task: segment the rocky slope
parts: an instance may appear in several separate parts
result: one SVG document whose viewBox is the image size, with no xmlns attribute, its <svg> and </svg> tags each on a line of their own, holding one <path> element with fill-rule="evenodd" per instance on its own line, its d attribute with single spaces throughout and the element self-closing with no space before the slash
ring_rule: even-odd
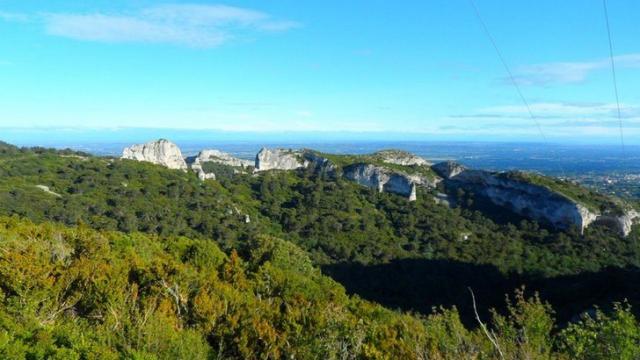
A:
<svg viewBox="0 0 640 360">
<path fill-rule="evenodd" d="M 358 156 L 325 154 L 311 150 L 268 149 L 264 148 L 256 156 L 256 171 L 275 170 L 292 170 L 302 168 L 310 168 L 331 178 L 343 177 L 364 186 L 370 187 L 382 192 L 394 193 L 405 197 L 412 201 L 416 200 L 416 189 L 421 186 L 427 188 L 434 187 L 438 180 L 436 177 L 430 177 L 420 173 L 416 168 L 420 169 L 426 173 L 430 172 L 426 160 L 409 153 L 393 150 L 384 151 L 369 155 L 362 155 Z"/>
<path fill-rule="evenodd" d="M 376 189 L 379 192 L 387 192 L 397 194 L 406 197 L 411 201 L 416 201 L 416 194 L 417 182 L 408 175 L 391 171 L 382 167 L 369 164 L 362 163 L 348 166 L 344 168 L 344 177 L 361 185 Z"/>
<path fill-rule="evenodd" d="M 178 146 L 170 141 L 163 139 L 159 140 L 150 142 L 143 144 L 138 144 L 128 147 L 123 150 L 122 158 L 148 162 L 165 166 L 171 169 L 187 170 L 187 165 Z"/>
<path fill-rule="evenodd" d="M 316 173 L 330 178 L 335 179 L 342 175 L 342 171 L 339 166 L 329 159 L 314 151 L 304 150 L 302 153 L 302 157 L 306 163 L 306 166 L 313 169 Z"/>
<path fill-rule="evenodd" d="M 215 179 L 215 173 L 206 171 L 203 167 L 203 165 L 210 162 L 233 167 L 246 168 L 254 166 L 254 162 L 249 160 L 240 159 L 219 150 L 202 150 L 192 161 L 190 164 L 191 169 L 196 172 L 201 180 L 210 179 Z"/>
<path fill-rule="evenodd" d="M 288 149 L 280 149 L 282 148 L 274 149 L 262 148 L 256 156 L 255 167 L 255 171 L 278 170 L 293 170 L 306 167 L 309 163 L 303 159 L 301 151 Z"/>
<path fill-rule="evenodd" d="M 631 231 L 631 227 L 638 216 L 637 212 L 620 204 L 603 202 L 600 207 L 605 209 L 596 208 L 594 204 L 573 199 L 561 190 L 548 186 L 537 184 L 533 180 L 529 180 L 525 174 L 516 172 L 502 173 L 496 173 L 479 170 L 469 170 L 460 165 L 453 162 L 434 164 L 433 169 L 450 185 L 454 187 L 461 187 L 489 200 L 494 204 L 507 209 L 515 213 L 528 218 L 550 224 L 558 229 L 566 229 L 575 225 L 581 232 L 591 224 L 597 222 L 604 223 L 612 227 L 625 236 Z M 573 184 L 560 182 L 563 187 L 570 189 Z"/>
</svg>

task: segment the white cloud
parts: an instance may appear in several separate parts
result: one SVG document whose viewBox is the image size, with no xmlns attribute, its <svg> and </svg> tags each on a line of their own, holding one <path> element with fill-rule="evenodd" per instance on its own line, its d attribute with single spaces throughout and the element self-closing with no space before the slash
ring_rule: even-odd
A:
<svg viewBox="0 0 640 360">
<path fill-rule="evenodd" d="M 46 29 L 49 34 L 80 40 L 106 42 L 142 42 L 182 44 L 200 47 L 213 47 L 222 44 L 226 39 L 225 32 L 218 29 L 203 29 L 186 26 L 177 26 L 153 22 L 132 17 L 97 15 L 85 15 L 55 14 L 46 16 Z"/>
<path fill-rule="evenodd" d="M 16 22 L 25 22 L 29 20 L 28 16 L 24 14 L 8 12 L 0 11 L 0 20 Z"/>
<path fill-rule="evenodd" d="M 218 46 L 234 38 L 251 36 L 261 32 L 283 32 L 301 26 L 296 22 L 276 19 L 266 13 L 250 9 L 221 5 L 173 4 L 166 4 L 146 8 L 134 13 L 122 13 L 118 14 L 94 13 L 83 14 L 75 13 L 49 13 L 36 18 L 42 22 L 48 34 L 79 40 L 115 43 L 165 43 L 195 47 L 209 48 Z M 30 19 L 27 15 L 0 12 L 0 19 L 7 21 L 26 21 Z"/>
<path fill-rule="evenodd" d="M 595 71 L 606 69 L 610 68 L 610 58 L 605 58 L 592 61 L 582 62 L 559 62 L 529 65 L 517 67 L 514 76 L 516 81 L 522 85 L 535 85 L 542 86 L 558 84 L 574 84 L 583 82 Z M 614 59 L 617 68 L 640 68 L 640 54 L 636 53 L 617 56 Z"/>
<path fill-rule="evenodd" d="M 166 4 L 142 10 L 142 16 L 158 21 L 191 26 L 196 27 L 212 27 L 233 26 L 251 28 L 262 31 L 284 31 L 300 26 L 297 22 L 282 20 L 275 20 L 268 14 L 254 10 L 223 5 L 171 4 Z"/>
</svg>

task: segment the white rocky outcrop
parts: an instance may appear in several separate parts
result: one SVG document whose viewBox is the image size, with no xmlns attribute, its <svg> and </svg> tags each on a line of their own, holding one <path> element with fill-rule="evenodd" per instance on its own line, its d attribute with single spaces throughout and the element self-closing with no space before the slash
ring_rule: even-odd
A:
<svg viewBox="0 0 640 360">
<path fill-rule="evenodd" d="M 446 161 L 433 165 L 432 168 L 438 175 L 445 179 L 449 179 L 454 177 L 466 170 L 464 166 L 453 161 Z"/>
<path fill-rule="evenodd" d="M 295 169 L 307 167 L 309 163 L 303 159 L 302 153 L 303 152 L 289 149 L 280 149 L 282 148 L 274 149 L 262 148 L 256 156 L 255 165 L 255 171 L 278 170 L 295 170 Z"/>
<path fill-rule="evenodd" d="M 202 168 L 204 163 L 211 162 L 234 167 L 246 168 L 254 165 L 253 161 L 237 158 L 228 153 L 217 150 L 202 150 L 193 160 L 193 161 L 190 165 L 191 169 L 196 172 L 201 180 L 212 179 L 216 178 L 215 174 L 210 172 L 208 173 Z"/>
<path fill-rule="evenodd" d="M 329 159 L 314 151 L 308 150 L 304 150 L 302 153 L 302 157 L 306 163 L 306 167 L 312 168 L 316 174 L 328 176 L 330 178 L 337 179 L 341 174 L 339 167 Z"/>
<path fill-rule="evenodd" d="M 160 140 L 149 142 L 145 144 L 139 144 L 133 145 L 124 149 L 123 152 L 122 158 L 148 162 L 164 166 L 171 169 L 187 170 L 187 165 L 178 146 L 170 141 L 161 138 Z"/>
<path fill-rule="evenodd" d="M 598 210 L 593 210 L 549 188 L 487 171 L 475 170 L 469 170 L 453 162 L 447 162 L 434 165 L 433 169 L 440 175 L 449 180 L 486 197 L 494 204 L 508 209 L 519 215 L 535 220 L 548 223 L 559 229 L 566 229 L 575 225 L 581 232 L 593 223 L 603 223 L 615 229 L 625 236 L 629 234 L 632 226 L 640 215 L 634 210 L 628 210 L 617 213 L 611 213 L 601 214 Z"/>
<path fill-rule="evenodd" d="M 373 155 L 379 158 L 386 163 L 399 165 L 406 166 L 429 166 L 432 164 L 423 158 L 409 152 L 398 150 L 383 150 L 375 153 Z"/>
<path fill-rule="evenodd" d="M 231 154 L 218 150 L 202 150 L 195 159 L 194 163 L 199 162 L 197 163 L 213 162 L 218 163 L 224 165 L 236 167 L 247 167 L 254 166 L 255 162 L 250 160 L 241 159 L 233 156 Z"/>
<path fill-rule="evenodd" d="M 603 214 L 598 216 L 595 222 L 604 224 L 616 230 L 621 234 L 626 237 L 630 234 L 632 230 L 632 226 L 638 222 L 640 215 L 637 211 L 632 209 L 627 209 L 624 213 L 620 214 Z"/>
<path fill-rule="evenodd" d="M 388 192 L 397 194 L 406 197 L 411 201 L 416 201 L 416 190 L 417 184 L 408 175 L 394 172 L 382 167 L 363 163 L 347 166 L 344 170 L 344 177 L 361 185 L 376 189 L 379 192 Z"/>
</svg>

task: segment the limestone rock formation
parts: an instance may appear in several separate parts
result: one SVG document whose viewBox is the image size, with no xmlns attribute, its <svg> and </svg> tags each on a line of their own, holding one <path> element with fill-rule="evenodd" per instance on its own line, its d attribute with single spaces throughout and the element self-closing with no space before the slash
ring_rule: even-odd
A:
<svg viewBox="0 0 640 360">
<path fill-rule="evenodd" d="M 202 150 L 192 161 L 190 165 L 192 170 L 196 172 L 201 180 L 210 179 L 215 179 L 216 177 L 214 173 L 205 171 L 203 164 L 210 162 L 216 163 L 224 165 L 242 168 L 247 168 L 254 165 L 253 161 L 236 158 L 230 154 L 217 150 Z"/>
<path fill-rule="evenodd" d="M 496 205 L 506 208 L 515 213 L 531 219 L 548 223 L 557 228 L 564 229 L 575 226 L 582 231 L 594 222 L 605 223 L 619 231 L 624 236 L 628 235 L 634 222 L 638 217 L 638 213 L 632 210 L 624 211 L 620 213 L 611 213 L 603 214 L 569 198 L 562 194 L 547 187 L 520 180 L 515 177 L 505 176 L 510 173 L 496 173 L 478 170 L 469 170 L 460 165 L 453 162 L 448 162 L 434 165 L 433 169 L 452 184 L 465 188 L 485 197 Z"/>
<path fill-rule="evenodd" d="M 376 152 L 372 155 L 379 158 L 386 163 L 407 166 L 430 166 L 431 164 L 427 160 L 409 152 L 398 150 L 384 150 Z"/>
<path fill-rule="evenodd" d="M 600 214 L 594 222 L 604 224 L 614 229 L 624 236 L 628 236 L 632 230 L 632 226 L 638 222 L 640 215 L 637 211 L 632 209 L 629 209 L 620 214 Z"/>
<path fill-rule="evenodd" d="M 417 184 L 410 177 L 405 174 L 394 172 L 382 167 L 369 164 L 362 163 L 348 166 L 344 168 L 344 177 L 361 185 L 376 189 L 380 192 L 388 192 L 397 194 L 406 197 L 411 201 L 416 201 L 416 190 Z"/>
<path fill-rule="evenodd" d="M 237 158 L 228 153 L 217 150 L 202 150 L 198 155 L 194 161 L 201 163 L 210 162 L 220 163 L 219 164 L 237 167 L 247 167 L 254 166 L 255 162 L 254 161 Z"/>
<path fill-rule="evenodd" d="M 455 177 L 466 169 L 464 166 L 453 161 L 446 161 L 433 165 L 432 168 L 438 175 L 445 179 L 449 179 Z"/>
<path fill-rule="evenodd" d="M 306 163 L 306 166 L 313 169 L 316 174 L 323 175 L 333 179 L 337 179 L 341 175 L 341 171 L 337 165 L 327 158 L 314 151 L 310 150 L 304 150 L 302 153 L 302 157 Z"/>
<path fill-rule="evenodd" d="M 178 146 L 170 141 L 161 138 L 160 140 L 149 142 L 145 144 L 139 144 L 133 145 L 124 149 L 123 152 L 122 158 L 148 162 L 161 165 L 171 169 L 187 170 L 187 165 Z"/>
<path fill-rule="evenodd" d="M 301 151 L 286 149 L 272 149 L 262 148 L 256 156 L 255 167 L 255 171 L 278 170 L 292 170 L 308 166 L 308 161 L 304 160 Z"/>
</svg>

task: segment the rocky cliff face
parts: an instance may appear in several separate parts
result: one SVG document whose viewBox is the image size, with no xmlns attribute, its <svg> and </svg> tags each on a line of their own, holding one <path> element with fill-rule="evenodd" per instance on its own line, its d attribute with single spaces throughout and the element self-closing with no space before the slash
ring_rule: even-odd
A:
<svg viewBox="0 0 640 360">
<path fill-rule="evenodd" d="M 432 166 L 432 169 L 440 176 L 445 179 L 449 179 L 456 176 L 462 172 L 467 169 L 465 167 L 455 162 L 451 161 L 446 161 L 444 162 L 438 163 Z"/>
<path fill-rule="evenodd" d="M 318 152 L 310 150 L 262 149 L 256 157 L 256 171 L 262 171 L 275 169 L 284 170 L 292 170 L 302 168 L 312 168 L 316 173 L 328 176 L 332 178 L 344 177 L 361 185 L 373 188 L 381 192 L 389 192 L 406 197 L 411 201 L 416 200 L 416 190 L 417 186 L 428 187 L 434 187 L 438 179 L 416 174 L 410 174 L 388 168 L 382 165 L 376 165 L 363 162 L 344 166 L 339 166 Z M 390 164 L 397 164 L 401 163 L 415 165 L 420 165 L 428 162 L 409 153 L 394 151 L 376 153 L 371 157 L 379 162 L 384 155 Z"/>
<path fill-rule="evenodd" d="M 149 162 L 165 166 L 171 169 L 187 170 L 187 165 L 178 146 L 170 141 L 161 138 L 160 140 L 149 142 L 145 144 L 139 144 L 128 147 L 123 150 L 122 158 Z"/>
<path fill-rule="evenodd" d="M 194 163 L 197 162 L 199 163 L 212 162 L 218 163 L 224 165 L 238 167 L 247 167 L 254 166 L 255 162 L 250 160 L 240 159 L 235 157 L 228 153 L 217 150 L 202 150 L 196 158 Z"/>
<path fill-rule="evenodd" d="M 278 170 L 292 170 L 308 166 L 308 161 L 304 160 L 301 151 L 286 149 L 272 149 L 262 148 L 256 156 L 255 167 L 255 171 Z"/>
<path fill-rule="evenodd" d="M 619 215 L 601 214 L 567 197 L 544 186 L 508 178 L 491 172 L 466 169 L 460 165 L 450 162 L 437 164 L 432 168 L 451 183 L 457 184 L 487 198 L 494 204 L 508 209 L 519 215 L 535 220 L 548 223 L 557 228 L 564 229 L 575 226 L 582 231 L 595 221 L 609 224 L 625 236 L 629 234 L 632 225 L 638 214 L 634 211 L 625 212 Z"/>
<path fill-rule="evenodd" d="M 614 229 L 624 236 L 628 236 L 632 230 L 632 226 L 637 223 L 638 219 L 640 215 L 637 211 L 633 210 L 628 210 L 623 213 L 618 215 L 612 214 L 603 214 L 598 216 L 595 222 L 604 224 Z"/>
<path fill-rule="evenodd" d="M 382 167 L 369 164 L 354 164 L 344 168 L 344 177 L 361 185 L 376 189 L 379 192 L 388 192 L 397 194 L 406 197 L 411 201 L 416 201 L 416 189 L 417 185 L 412 178 L 404 174 L 396 173 Z"/>
<path fill-rule="evenodd" d="M 253 161 L 241 159 L 235 157 L 227 153 L 217 150 L 202 150 L 193 160 L 193 161 L 190 165 L 192 170 L 196 172 L 201 180 L 210 179 L 214 179 L 216 178 L 215 174 L 210 172 L 208 173 L 202 168 L 204 163 L 211 162 L 234 167 L 246 168 L 254 165 Z"/>
<path fill-rule="evenodd" d="M 405 151 L 397 150 L 383 150 L 373 154 L 374 156 L 379 158 L 386 163 L 399 165 L 406 166 L 430 166 L 431 164 L 426 160 L 414 154 Z"/>
<path fill-rule="evenodd" d="M 310 150 L 306 150 L 302 152 L 302 157 L 306 163 L 306 166 L 311 168 L 318 174 L 326 176 L 330 178 L 335 179 L 341 175 L 341 171 L 337 165 L 330 160 L 315 152 Z"/>
</svg>

